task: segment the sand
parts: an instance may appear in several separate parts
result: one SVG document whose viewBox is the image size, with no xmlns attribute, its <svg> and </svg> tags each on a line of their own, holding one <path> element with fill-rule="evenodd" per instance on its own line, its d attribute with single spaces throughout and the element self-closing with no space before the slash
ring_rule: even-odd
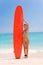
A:
<svg viewBox="0 0 43 65">
<path fill-rule="evenodd" d="M 43 65 L 43 53 L 37 52 L 39 53 L 29 53 L 28 56 L 29 54 L 28 58 L 24 58 L 24 54 L 22 52 L 21 59 L 15 59 L 15 57 L 13 53 L 0 53 L 0 65 Z"/>
</svg>

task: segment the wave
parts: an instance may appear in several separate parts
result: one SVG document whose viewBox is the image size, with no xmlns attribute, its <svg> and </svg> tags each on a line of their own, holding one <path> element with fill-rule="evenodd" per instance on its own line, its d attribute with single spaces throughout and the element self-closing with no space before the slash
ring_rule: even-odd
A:
<svg viewBox="0 0 43 65">
<path fill-rule="evenodd" d="M 9 48 L 11 49 L 0 49 L 0 54 L 12 53 L 13 53 L 13 49 Z M 43 52 L 43 48 L 42 50 L 38 49 L 39 50 L 35 49 L 29 49 L 29 53 L 42 53 Z M 23 48 L 22 51 L 23 52 L 24 52 Z"/>
</svg>

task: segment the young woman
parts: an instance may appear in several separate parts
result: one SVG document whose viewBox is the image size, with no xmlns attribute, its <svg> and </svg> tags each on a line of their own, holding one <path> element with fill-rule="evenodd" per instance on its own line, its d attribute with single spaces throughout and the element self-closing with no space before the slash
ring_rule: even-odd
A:
<svg viewBox="0 0 43 65">
<path fill-rule="evenodd" d="M 23 40 L 24 52 L 26 59 L 28 56 L 28 52 L 29 42 L 28 33 L 29 25 L 27 23 L 23 25 L 24 30 L 23 31 Z"/>
</svg>

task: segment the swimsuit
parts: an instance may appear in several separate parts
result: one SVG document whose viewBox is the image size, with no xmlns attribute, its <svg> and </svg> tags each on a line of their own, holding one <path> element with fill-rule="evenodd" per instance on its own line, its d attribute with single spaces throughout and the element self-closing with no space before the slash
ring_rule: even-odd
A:
<svg viewBox="0 0 43 65">
<path fill-rule="evenodd" d="M 27 39 L 24 40 L 22 41 L 26 43 L 30 40 L 25 40 Z M 24 33 L 28 34 L 28 31 L 27 31 L 23 33 L 24 35 Z"/>
<path fill-rule="evenodd" d="M 29 41 L 27 40 L 22 40 L 26 43 Z"/>
</svg>

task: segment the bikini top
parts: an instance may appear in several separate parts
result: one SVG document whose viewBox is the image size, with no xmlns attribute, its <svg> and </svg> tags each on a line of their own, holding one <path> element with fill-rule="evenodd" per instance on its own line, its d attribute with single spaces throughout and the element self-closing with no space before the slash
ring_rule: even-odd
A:
<svg viewBox="0 0 43 65">
<path fill-rule="evenodd" d="M 28 31 L 24 32 L 23 31 L 23 35 L 24 33 L 28 34 Z"/>
</svg>

